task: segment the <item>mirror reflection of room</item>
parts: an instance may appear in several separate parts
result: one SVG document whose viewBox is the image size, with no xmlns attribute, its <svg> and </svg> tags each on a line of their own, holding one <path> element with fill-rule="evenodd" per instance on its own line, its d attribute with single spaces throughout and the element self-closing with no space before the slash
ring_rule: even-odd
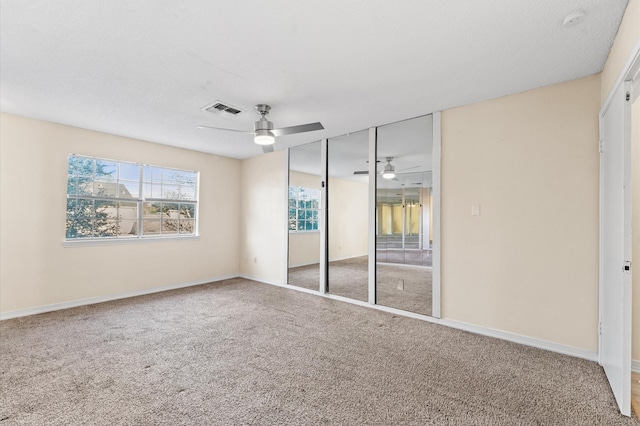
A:
<svg viewBox="0 0 640 426">
<path fill-rule="evenodd" d="M 368 167 L 369 143 L 369 130 L 365 130 L 329 139 L 328 144 L 328 261 L 328 293 L 361 301 L 368 301 L 368 266 L 369 176 L 365 174 L 356 174 L 355 172 Z"/>
<path fill-rule="evenodd" d="M 377 133 L 377 152 L 378 170 L 376 182 L 376 276 L 377 304 L 427 315 L 432 314 L 433 186 L 433 130 L 432 116 L 428 115 L 379 127 Z"/>
</svg>

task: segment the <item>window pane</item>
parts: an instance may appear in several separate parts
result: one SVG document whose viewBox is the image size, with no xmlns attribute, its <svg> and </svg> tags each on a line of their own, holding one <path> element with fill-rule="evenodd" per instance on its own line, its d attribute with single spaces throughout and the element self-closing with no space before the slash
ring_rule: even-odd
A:
<svg viewBox="0 0 640 426">
<path fill-rule="evenodd" d="M 190 200 L 195 201 L 196 197 L 196 189 L 195 187 L 187 186 L 180 186 L 179 189 L 180 194 L 179 199 L 184 200 Z"/>
<path fill-rule="evenodd" d="M 105 201 L 100 201 L 96 200 L 94 203 L 95 207 L 94 219 L 93 236 L 96 237 L 112 237 L 117 236 L 119 232 L 119 228 L 117 202 Z"/>
<path fill-rule="evenodd" d="M 135 181 L 138 182 L 139 178 L 139 165 L 130 163 L 119 163 L 119 180 Z"/>
<path fill-rule="evenodd" d="M 150 166 L 144 166 L 143 173 L 143 179 L 145 182 L 156 183 L 161 183 L 162 179 L 162 168 L 158 167 Z"/>
<path fill-rule="evenodd" d="M 170 199 L 179 199 L 180 197 L 178 189 L 178 186 L 174 185 L 170 185 L 164 184 L 162 186 L 162 191 L 161 198 Z"/>
<path fill-rule="evenodd" d="M 143 202 L 143 218 L 150 218 L 148 219 L 155 218 L 160 219 L 160 215 L 162 211 L 162 203 L 156 202 Z"/>
<path fill-rule="evenodd" d="M 180 171 L 171 169 L 163 169 L 162 172 L 162 182 L 165 184 L 176 184 L 180 182 Z"/>
<path fill-rule="evenodd" d="M 93 195 L 101 197 L 116 197 L 117 187 L 117 183 L 96 181 L 94 184 L 94 188 Z"/>
<path fill-rule="evenodd" d="M 162 228 L 161 233 L 164 234 L 178 234 L 179 220 L 177 219 L 163 218 L 162 223 Z"/>
<path fill-rule="evenodd" d="M 132 236 L 137 235 L 137 209 L 137 203 L 133 202 L 118 202 L 118 218 L 120 225 L 119 236 Z"/>
<path fill-rule="evenodd" d="M 75 214 L 76 218 L 82 218 L 83 221 L 86 218 L 93 218 L 94 214 L 93 207 L 93 200 L 76 199 L 76 207 Z"/>
<path fill-rule="evenodd" d="M 120 181 L 118 188 L 118 198 L 138 198 L 139 194 L 139 185 L 138 181 Z"/>
<path fill-rule="evenodd" d="M 68 173 L 78 175 L 78 176 L 93 177 L 94 173 L 95 165 L 95 160 L 88 158 L 81 157 L 75 156 L 69 156 L 69 168 Z"/>
<path fill-rule="evenodd" d="M 195 229 L 195 225 L 194 227 L 195 221 L 192 219 L 180 219 L 180 233 L 183 234 L 193 234 Z"/>
<path fill-rule="evenodd" d="M 183 171 L 182 174 L 182 182 L 181 184 L 185 186 L 190 187 L 196 188 L 197 184 L 197 174 L 198 173 L 194 172 Z"/>
<path fill-rule="evenodd" d="M 158 219 L 143 219 L 143 235 L 160 235 L 160 220 Z"/>
<path fill-rule="evenodd" d="M 181 218 L 191 219 L 195 218 L 195 205 L 191 204 L 181 204 L 180 207 L 180 212 Z"/>
<path fill-rule="evenodd" d="M 163 213 L 169 218 L 174 219 L 178 219 L 179 217 L 179 204 L 175 203 L 163 203 Z"/>
<path fill-rule="evenodd" d="M 306 222 L 303 220 L 298 220 L 297 230 L 300 231 L 301 231 L 305 230 Z"/>
<path fill-rule="evenodd" d="M 162 189 L 161 184 L 153 184 L 151 187 L 151 193 L 150 197 L 153 198 L 162 198 Z"/>
<path fill-rule="evenodd" d="M 97 159 L 95 163 L 95 180 L 100 181 L 115 182 L 117 179 L 118 163 L 113 161 L 101 160 Z"/>
<path fill-rule="evenodd" d="M 152 191 L 152 185 L 149 183 L 144 183 L 142 187 L 142 191 L 141 198 L 153 198 L 151 197 Z"/>
<path fill-rule="evenodd" d="M 77 176 L 75 175 L 68 175 L 67 184 L 67 194 L 70 195 L 76 195 L 77 193 Z"/>
<path fill-rule="evenodd" d="M 92 225 L 90 220 L 87 222 L 83 222 L 67 218 L 66 225 L 66 238 L 70 239 L 75 238 L 84 238 L 91 237 L 92 233 Z"/>
<path fill-rule="evenodd" d="M 76 186 L 77 195 L 89 195 L 89 196 L 93 194 L 93 178 L 84 176 L 79 176 L 77 182 L 77 188 Z"/>
</svg>

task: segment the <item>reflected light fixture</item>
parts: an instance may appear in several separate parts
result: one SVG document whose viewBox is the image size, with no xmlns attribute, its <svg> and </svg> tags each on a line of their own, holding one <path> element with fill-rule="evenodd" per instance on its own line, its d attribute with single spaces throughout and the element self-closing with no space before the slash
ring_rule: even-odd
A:
<svg viewBox="0 0 640 426">
<path fill-rule="evenodd" d="M 255 131 L 254 142 L 259 145 L 270 145 L 274 144 L 275 138 L 273 134 L 270 130 L 266 129 L 256 129 Z"/>
<path fill-rule="evenodd" d="M 392 158 L 394 157 L 387 157 L 386 160 L 387 162 L 382 173 L 382 177 L 385 179 L 393 179 L 395 176 L 395 171 L 394 167 L 391 163 Z"/>
</svg>

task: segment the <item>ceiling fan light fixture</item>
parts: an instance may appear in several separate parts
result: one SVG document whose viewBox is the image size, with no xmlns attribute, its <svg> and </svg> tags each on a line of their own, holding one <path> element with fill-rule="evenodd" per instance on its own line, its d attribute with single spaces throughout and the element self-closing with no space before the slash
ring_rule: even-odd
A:
<svg viewBox="0 0 640 426">
<path fill-rule="evenodd" d="M 386 164 L 382 173 L 382 177 L 385 179 L 391 179 L 395 178 L 395 169 L 391 162 L 392 157 L 388 157 L 387 160 L 387 164 Z"/>
<path fill-rule="evenodd" d="M 275 138 L 272 132 L 268 130 L 264 129 L 260 129 L 255 131 L 254 142 L 259 145 L 271 145 L 275 142 Z"/>
<path fill-rule="evenodd" d="M 395 171 L 393 166 L 389 164 L 388 163 L 385 167 L 385 168 L 382 173 L 382 177 L 385 179 L 393 179 L 395 176 Z"/>
</svg>

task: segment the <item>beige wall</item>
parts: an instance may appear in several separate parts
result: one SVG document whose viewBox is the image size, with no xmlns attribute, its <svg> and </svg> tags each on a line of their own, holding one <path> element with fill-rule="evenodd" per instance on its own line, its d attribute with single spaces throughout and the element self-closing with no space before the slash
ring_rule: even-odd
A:
<svg viewBox="0 0 640 426">
<path fill-rule="evenodd" d="M 241 174 L 241 211 L 237 212 L 241 215 L 241 264 L 240 269 L 243 276 L 281 285 L 285 283 L 287 224 L 287 158 L 286 151 L 278 151 L 248 159 L 242 161 Z"/>
<path fill-rule="evenodd" d="M 604 102 L 621 71 L 635 45 L 640 41 L 640 0 L 630 0 L 627 6 L 625 13 L 601 76 L 601 102 Z"/>
<path fill-rule="evenodd" d="M 239 270 L 239 221 L 238 217 L 240 165 L 239 161 L 12 115 L 2 114 L 0 118 L 0 250 L 0 309 L 2 313 L 95 297 L 105 297 L 131 292 L 237 274 Z M 140 242 L 126 244 L 63 248 L 65 233 L 67 157 L 69 153 L 146 163 L 155 165 L 199 170 L 200 174 L 200 238 L 196 240 Z"/>
<path fill-rule="evenodd" d="M 598 295 L 598 175 L 599 165 L 598 142 L 598 114 L 600 102 L 600 80 L 598 75 L 442 112 L 442 309 L 443 317 L 541 339 L 591 351 L 597 351 Z M 481 216 L 471 216 L 471 204 L 480 204 Z"/>
</svg>

